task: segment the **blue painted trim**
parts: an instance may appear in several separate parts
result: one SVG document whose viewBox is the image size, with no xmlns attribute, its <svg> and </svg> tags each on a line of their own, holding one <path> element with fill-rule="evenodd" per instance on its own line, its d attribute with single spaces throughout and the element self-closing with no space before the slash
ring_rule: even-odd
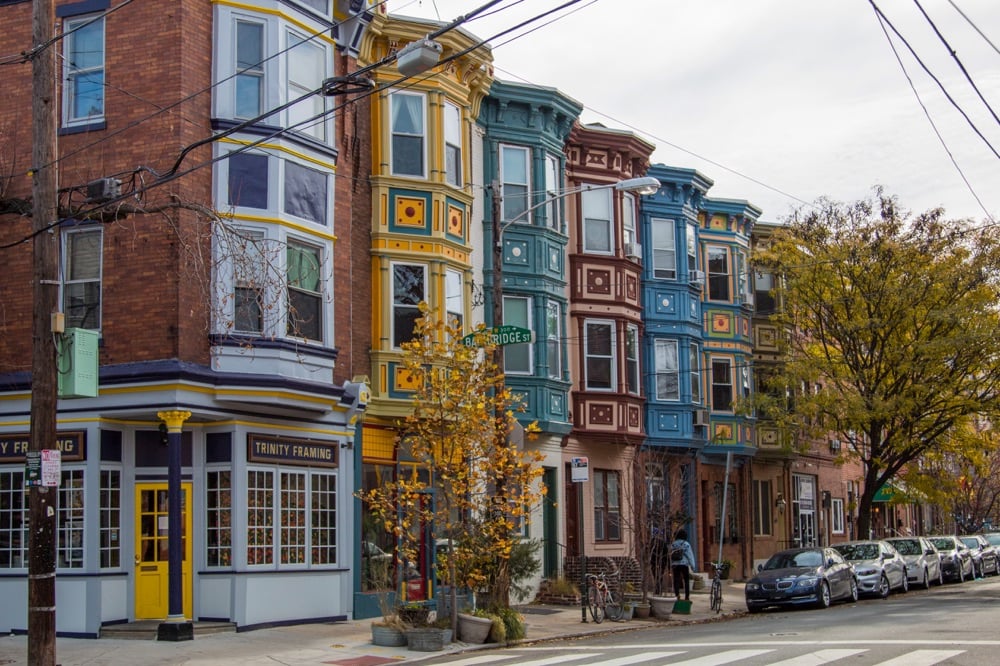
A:
<svg viewBox="0 0 1000 666">
<path fill-rule="evenodd" d="M 110 7 L 110 0 L 81 0 L 81 1 L 60 6 L 55 8 L 56 17 L 61 18 L 97 12 L 105 10 Z"/>
<path fill-rule="evenodd" d="M 260 623 L 251 625 L 239 625 L 235 628 L 237 633 L 262 629 L 291 626 L 306 624 L 337 622 L 346 622 L 349 618 L 345 615 L 338 615 L 336 616 L 330 616 L 292 620 Z"/>
<path fill-rule="evenodd" d="M 97 122 L 79 125 L 75 125 L 66 127 L 61 127 L 58 132 L 59 136 L 77 134 L 95 131 L 105 130 L 107 126 L 106 122 L 102 120 Z"/>
</svg>

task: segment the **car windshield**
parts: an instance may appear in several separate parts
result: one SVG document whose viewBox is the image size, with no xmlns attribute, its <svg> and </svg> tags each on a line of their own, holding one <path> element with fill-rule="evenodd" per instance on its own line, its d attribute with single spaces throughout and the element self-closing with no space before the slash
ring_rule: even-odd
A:
<svg viewBox="0 0 1000 666">
<path fill-rule="evenodd" d="M 765 564 L 763 569 L 768 570 L 802 567 L 809 567 L 813 568 L 821 566 L 823 562 L 822 553 L 819 551 L 800 551 L 796 552 L 778 553 L 772 556 Z"/>
<path fill-rule="evenodd" d="M 865 543 L 863 544 L 841 544 L 834 547 L 848 560 L 863 560 L 876 559 L 879 553 L 878 544 Z"/>
<path fill-rule="evenodd" d="M 904 540 L 893 540 L 892 543 L 900 554 L 905 555 L 921 555 L 921 550 L 919 541 L 915 539 L 906 539 Z"/>
<path fill-rule="evenodd" d="M 954 550 L 955 546 L 953 542 L 949 539 L 945 538 L 932 538 L 931 541 L 939 550 Z"/>
<path fill-rule="evenodd" d="M 975 537 L 964 537 L 960 540 L 968 547 L 974 549 L 979 549 L 980 545 L 978 541 Z"/>
<path fill-rule="evenodd" d="M 1000 545 L 1000 534 L 987 534 L 986 537 L 987 541 L 992 545 L 997 546 L 995 545 Z"/>
</svg>

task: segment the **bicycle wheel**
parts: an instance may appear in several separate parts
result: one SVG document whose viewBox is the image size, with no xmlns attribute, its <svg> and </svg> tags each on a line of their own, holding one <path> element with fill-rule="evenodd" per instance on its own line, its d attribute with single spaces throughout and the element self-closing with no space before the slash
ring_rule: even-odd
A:
<svg viewBox="0 0 1000 666">
<path fill-rule="evenodd" d="M 604 599 L 604 604 L 605 612 L 608 618 L 613 621 L 619 621 L 623 614 L 623 609 L 621 603 L 617 602 L 611 592 L 608 592 Z"/>
<path fill-rule="evenodd" d="M 599 590 L 594 586 L 590 586 L 588 589 L 588 604 L 591 615 L 595 623 L 602 623 L 605 617 L 605 611 Z"/>
<path fill-rule="evenodd" d="M 722 586 L 721 581 L 717 578 L 712 580 L 711 595 L 710 599 L 711 603 L 711 610 L 717 613 L 721 611 L 722 601 Z"/>
</svg>

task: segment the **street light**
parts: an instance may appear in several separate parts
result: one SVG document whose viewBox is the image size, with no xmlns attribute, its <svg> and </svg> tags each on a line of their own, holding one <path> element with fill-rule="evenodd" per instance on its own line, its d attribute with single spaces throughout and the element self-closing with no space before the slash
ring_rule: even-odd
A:
<svg viewBox="0 0 1000 666">
<path fill-rule="evenodd" d="M 501 223 L 502 207 L 501 187 L 497 181 L 493 181 L 492 188 L 493 279 L 492 291 L 493 301 L 493 327 L 502 326 L 503 316 L 502 298 L 503 286 L 503 268 L 502 235 L 511 225 L 526 218 L 530 213 L 543 206 L 581 192 L 606 189 L 648 195 L 655 193 L 660 187 L 660 182 L 655 177 L 639 177 L 607 184 L 585 185 L 568 190 L 533 204 L 508 221 Z M 497 344 L 495 355 L 495 361 L 502 374 L 503 370 L 503 347 Z"/>
</svg>

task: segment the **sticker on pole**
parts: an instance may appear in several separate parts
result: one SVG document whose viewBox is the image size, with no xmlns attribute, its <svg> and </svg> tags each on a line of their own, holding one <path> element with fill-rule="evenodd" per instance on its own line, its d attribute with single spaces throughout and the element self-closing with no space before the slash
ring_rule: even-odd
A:
<svg viewBox="0 0 1000 666">
<path fill-rule="evenodd" d="M 41 485 L 44 487 L 59 487 L 61 478 L 61 451 L 54 449 L 46 449 L 41 451 Z"/>
<path fill-rule="evenodd" d="M 571 459 L 571 482 L 585 482 L 589 481 L 589 462 L 587 457 L 576 457 Z"/>
</svg>

